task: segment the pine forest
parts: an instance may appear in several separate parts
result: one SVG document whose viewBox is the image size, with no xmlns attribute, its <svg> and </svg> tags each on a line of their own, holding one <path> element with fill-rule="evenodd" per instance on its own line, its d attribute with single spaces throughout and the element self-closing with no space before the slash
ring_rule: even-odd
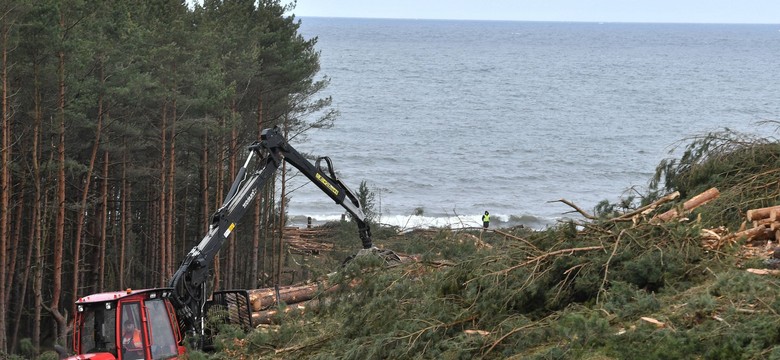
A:
<svg viewBox="0 0 780 360">
<path fill-rule="evenodd" d="M 125 0 L 121 1 L 57 0 L 3 0 L 0 34 L 2 97 L 0 190 L 0 353 L 18 353 L 21 339 L 36 352 L 56 342 L 66 344 L 75 301 L 86 294 L 124 289 L 166 286 L 178 263 L 205 233 L 211 213 L 220 205 L 248 145 L 259 138 L 260 129 L 279 126 L 289 138 L 303 138 L 308 128 L 330 126 L 335 114 L 328 98 L 318 98 L 318 91 L 328 84 L 325 78 L 317 79 L 320 58 L 314 48 L 317 39 L 303 39 L 298 33 L 299 21 L 289 14 L 292 6 L 273 0 L 206 0 L 197 6 L 180 0 Z M 239 242 L 231 238 L 220 253 L 214 279 L 218 288 L 251 288 L 278 281 L 281 220 L 278 215 L 281 197 L 272 183 L 259 198 L 252 214 L 243 219 L 248 225 Z M 263 279 L 250 274 L 269 274 Z"/>
</svg>

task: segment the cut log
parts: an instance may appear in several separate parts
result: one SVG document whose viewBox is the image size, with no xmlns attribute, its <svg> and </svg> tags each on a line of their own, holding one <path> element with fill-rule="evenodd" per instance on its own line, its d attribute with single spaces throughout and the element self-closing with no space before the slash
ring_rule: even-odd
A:
<svg viewBox="0 0 780 360">
<path fill-rule="evenodd" d="M 468 335 L 475 335 L 486 336 L 490 335 L 490 332 L 483 330 L 478 330 L 466 329 L 468 330 L 464 330 L 463 332 Z"/>
<path fill-rule="evenodd" d="M 665 323 L 653 318 L 647 317 L 641 317 L 641 321 L 642 320 L 649 323 L 654 325 L 658 328 L 662 328 L 666 326 Z"/>
<path fill-rule="evenodd" d="M 719 195 L 719 190 L 716 188 L 712 188 L 695 196 L 687 201 L 683 205 L 683 211 L 686 212 L 690 211 L 700 206 L 705 204 L 710 201 L 717 198 Z M 668 211 L 655 217 L 658 221 L 665 222 L 671 220 L 679 215 L 676 208 Z"/>
<path fill-rule="evenodd" d="M 725 243 L 729 241 L 738 240 L 743 238 L 747 241 L 766 239 L 770 237 L 774 237 L 774 231 L 768 228 L 762 226 L 760 227 L 751 228 L 746 230 L 731 234 L 722 238 L 721 243 Z"/>
<path fill-rule="evenodd" d="M 760 275 L 780 275 L 780 270 L 774 269 L 756 269 L 750 268 L 745 271 L 755 274 Z"/>
<path fill-rule="evenodd" d="M 252 313 L 252 323 L 256 325 L 263 324 L 278 324 L 277 320 L 280 315 L 284 315 L 292 313 L 301 313 L 308 308 L 314 307 L 317 301 L 306 301 L 308 302 L 303 302 L 286 306 L 281 311 L 278 309 L 273 309 L 255 312 Z"/>
<path fill-rule="evenodd" d="M 756 227 L 765 226 L 763 227 L 770 226 L 772 223 L 774 221 L 769 218 L 763 218 L 765 219 L 754 220 L 752 221 L 753 225 L 753 227 Z"/>
<path fill-rule="evenodd" d="M 773 211 L 780 211 L 780 205 L 776 205 L 778 206 L 773 206 L 769 207 L 754 209 L 747 210 L 746 215 L 748 221 L 752 221 L 771 217 L 770 216 Z"/>
<path fill-rule="evenodd" d="M 289 305 L 313 299 L 316 295 L 331 293 L 339 289 L 339 285 L 327 285 L 327 282 L 296 286 L 291 286 L 279 289 L 279 297 L 277 300 L 275 290 L 267 288 L 262 289 L 248 290 L 251 305 L 253 311 L 263 311 L 280 302 L 283 302 Z M 352 283 L 350 287 L 354 286 Z"/>
</svg>

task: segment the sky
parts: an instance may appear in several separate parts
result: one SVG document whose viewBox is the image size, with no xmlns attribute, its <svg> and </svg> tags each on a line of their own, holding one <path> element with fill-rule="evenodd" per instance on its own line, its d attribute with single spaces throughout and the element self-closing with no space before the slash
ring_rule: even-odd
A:
<svg viewBox="0 0 780 360">
<path fill-rule="evenodd" d="M 297 0 L 297 5 L 293 12 L 296 16 L 380 18 L 491 20 L 532 21 L 632 22 L 687 23 L 741 23 L 780 24 L 780 0 L 493 0 L 487 1 L 459 0 Z"/>
</svg>

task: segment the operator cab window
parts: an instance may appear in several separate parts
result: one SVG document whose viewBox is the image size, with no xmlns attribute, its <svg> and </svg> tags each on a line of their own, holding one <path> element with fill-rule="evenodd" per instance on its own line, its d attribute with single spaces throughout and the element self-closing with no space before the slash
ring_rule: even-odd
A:
<svg viewBox="0 0 780 360">
<path fill-rule="evenodd" d="M 176 343 L 172 327 L 165 303 L 162 299 L 145 301 L 145 305 L 150 323 L 150 341 L 152 356 L 153 360 L 175 358 L 178 356 Z"/>
<path fill-rule="evenodd" d="M 79 333 L 82 353 L 90 353 L 107 352 L 116 356 L 116 339 L 115 332 L 116 326 L 115 322 L 116 316 L 116 308 L 102 303 L 93 305 L 85 305 L 81 315 L 80 334 Z"/>
<path fill-rule="evenodd" d="M 136 302 L 122 304 L 121 340 L 122 359 L 145 359 L 144 350 L 145 346 L 142 327 L 140 303 Z"/>
</svg>

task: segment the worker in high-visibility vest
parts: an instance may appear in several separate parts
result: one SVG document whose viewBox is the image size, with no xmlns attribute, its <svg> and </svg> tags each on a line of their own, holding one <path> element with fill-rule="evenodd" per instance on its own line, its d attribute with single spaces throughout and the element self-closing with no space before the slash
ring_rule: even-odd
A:
<svg viewBox="0 0 780 360">
<path fill-rule="evenodd" d="M 140 330 L 135 327 L 133 320 L 127 320 L 124 322 L 122 342 L 123 348 L 128 349 L 141 349 L 143 345 L 142 343 L 141 334 Z"/>
<path fill-rule="evenodd" d="M 488 210 L 487 212 L 486 210 L 484 214 L 482 217 L 483 224 L 483 228 L 486 229 L 489 227 L 490 217 Z"/>
</svg>

